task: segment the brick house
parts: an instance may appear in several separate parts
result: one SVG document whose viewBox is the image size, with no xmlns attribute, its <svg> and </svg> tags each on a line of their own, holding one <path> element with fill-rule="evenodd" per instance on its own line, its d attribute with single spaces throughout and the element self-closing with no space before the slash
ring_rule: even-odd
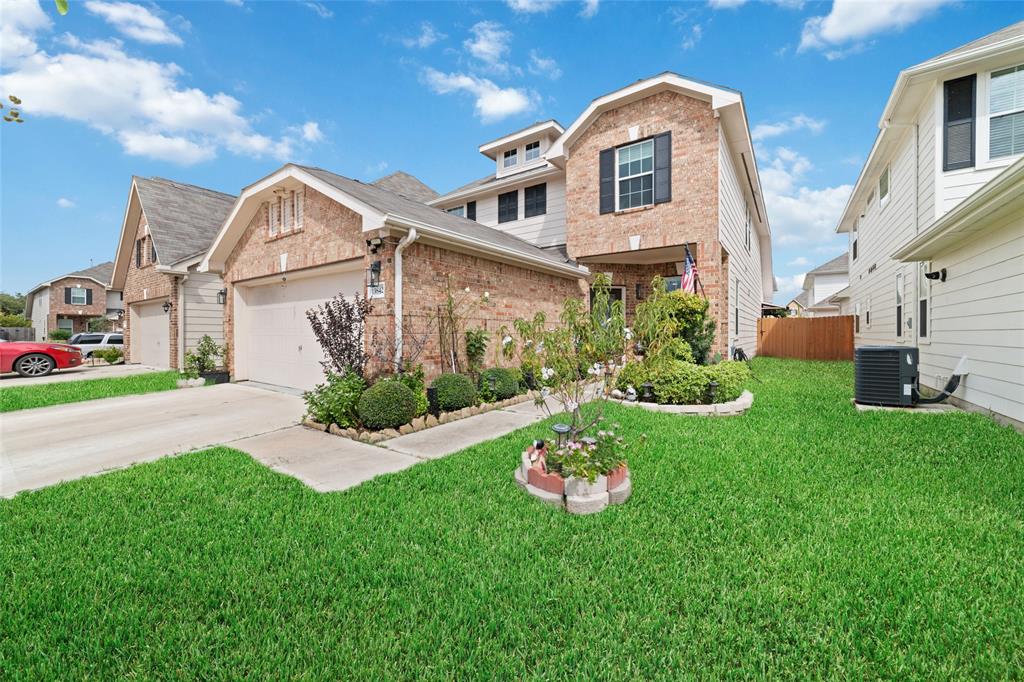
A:
<svg viewBox="0 0 1024 682">
<path fill-rule="evenodd" d="M 375 184 L 367 184 L 319 169 L 289 164 L 243 190 L 199 269 L 222 274 L 227 292 L 224 331 L 229 351 L 229 365 L 232 377 L 307 390 L 323 380 L 322 354 L 305 315 L 307 310 L 336 295 L 367 295 L 374 307 L 364 336 L 367 346 L 375 345 L 373 372 L 393 365 L 400 358 L 408 359 L 413 337 L 423 346 L 417 360 L 432 377 L 444 368 L 434 318 L 449 288 L 487 300 L 472 308 L 470 325 L 496 329 L 541 310 L 555 318 L 565 298 L 582 295 L 581 283 L 590 273 L 562 256 L 471 220 L 429 207 L 421 202 Z"/>
<path fill-rule="evenodd" d="M 110 283 L 114 263 L 106 262 L 86 269 L 70 273 L 40 284 L 26 294 L 24 316 L 31 320 L 36 341 L 45 341 L 51 332 L 58 329 L 64 330 L 72 334 L 88 331 L 89 321 L 98 318 L 107 318 L 113 331 L 120 331 L 123 306 L 120 291 L 111 289 Z"/>
<path fill-rule="evenodd" d="M 160 178 L 133 177 L 112 274 L 113 286 L 123 292 L 125 332 L 124 349 L 126 361 L 162 368 L 181 368 L 185 351 L 193 348 L 207 333 L 218 343 L 223 343 L 223 282 L 217 274 L 198 272 L 197 266 L 233 205 L 235 197 L 208 189 Z"/>
<path fill-rule="evenodd" d="M 483 145 L 478 150 L 497 164 L 495 172 L 427 203 L 524 239 L 611 277 L 614 296 L 622 300 L 629 319 L 648 292 L 654 275 L 666 277 L 669 287 L 679 287 L 688 249 L 695 262 L 699 280 L 697 290 L 707 296 L 718 325 L 716 348 L 724 356 L 738 346 L 751 356 L 756 350 L 756 322 L 774 292 L 770 231 L 742 97 L 737 91 L 665 73 L 595 99 L 567 129 L 554 121 L 541 122 Z"/>
</svg>

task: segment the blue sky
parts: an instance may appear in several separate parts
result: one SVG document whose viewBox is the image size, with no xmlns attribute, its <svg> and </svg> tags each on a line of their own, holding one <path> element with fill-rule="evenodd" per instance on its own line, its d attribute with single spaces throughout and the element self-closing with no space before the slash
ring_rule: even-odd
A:
<svg viewBox="0 0 1024 682">
<path fill-rule="evenodd" d="M 52 0 L 5 0 L 0 8 L 2 91 L 22 96 L 25 123 L 0 126 L 1 288 L 20 292 L 49 277 L 113 258 L 131 175 L 159 175 L 233 193 L 292 159 L 365 180 L 405 169 L 441 192 L 490 172 L 492 164 L 475 150 L 478 144 L 535 121 L 553 117 L 567 126 L 594 97 L 665 70 L 739 89 L 745 94 L 773 231 L 775 269 L 782 303 L 798 290 L 802 273 L 845 249 L 831 230 L 874 138 L 877 120 L 898 70 L 1022 19 L 1020 4 L 918 0 L 887 3 L 716 0 L 698 3 L 549 2 L 542 0 L 479 3 L 198 2 L 72 1 L 68 16 L 57 15 Z"/>
</svg>

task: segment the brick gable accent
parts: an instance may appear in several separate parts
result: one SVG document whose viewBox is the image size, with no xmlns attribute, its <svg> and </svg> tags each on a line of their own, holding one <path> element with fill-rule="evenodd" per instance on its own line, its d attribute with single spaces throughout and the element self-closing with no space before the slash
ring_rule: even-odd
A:
<svg viewBox="0 0 1024 682">
<path fill-rule="evenodd" d="M 170 368 L 178 368 L 178 286 L 177 277 L 157 271 L 151 259 L 150 238 L 147 233 L 147 220 L 143 211 L 137 225 L 123 291 L 123 297 L 125 309 L 124 324 L 124 353 L 126 362 L 132 362 L 131 353 L 131 305 L 164 300 L 172 301 L 169 324 L 168 362 Z M 141 268 L 136 266 L 135 255 L 135 240 L 143 239 Z"/>
<path fill-rule="evenodd" d="M 73 319 L 73 333 L 88 331 L 88 319 L 98 317 L 103 317 L 106 313 L 106 288 L 92 279 L 75 277 L 67 277 L 51 282 L 48 289 L 49 307 L 47 323 L 47 330 L 56 330 L 58 317 Z M 73 288 L 77 286 L 92 292 L 92 305 L 78 305 L 65 303 L 65 288 Z"/>
</svg>

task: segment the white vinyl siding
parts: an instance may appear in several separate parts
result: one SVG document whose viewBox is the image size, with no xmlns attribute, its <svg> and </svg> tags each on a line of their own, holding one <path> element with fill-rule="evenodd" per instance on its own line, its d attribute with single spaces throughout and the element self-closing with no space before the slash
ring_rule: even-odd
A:
<svg viewBox="0 0 1024 682">
<path fill-rule="evenodd" d="M 719 143 L 719 237 L 729 256 L 728 264 L 730 281 L 735 292 L 727 310 L 731 313 L 729 317 L 729 344 L 731 348 L 741 347 L 748 356 L 755 356 L 757 347 L 757 322 L 761 315 L 761 305 L 765 298 L 762 283 L 760 243 L 756 234 L 751 234 L 749 251 L 746 245 L 747 213 L 748 205 L 742 190 L 741 179 L 743 175 L 737 172 L 725 143 Z M 722 132 L 719 139 L 724 141 L 725 137 Z M 739 325 L 736 325 L 737 312 Z"/>
<path fill-rule="evenodd" d="M 471 199 L 477 202 L 476 221 L 480 223 L 503 231 L 542 247 L 566 244 L 566 229 L 565 184 L 564 175 L 540 179 L 526 180 L 515 188 L 520 194 L 518 204 L 519 218 L 513 221 L 498 224 L 498 211 L 497 194 L 514 190 L 511 188 L 503 189 L 499 192 L 477 195 Z M 526 187 L 546 183 L 546 214 L 524 218 L 525 210 L 524 196 Z M 463 205 L 464 199 L 455 203 L 439 207 L 447 209 Z"/>
<path fill-rule="evenodd" d="M 184 347 L 186 351 L 194 349 L 205 334 L 209 335 L 219 346 L 224 343 L 224 330 L 223 321 L 225 305 L 218 303 L 218 293 L 224 286 L 220 276 L 214 273 L 202 273 L 190 271 L 188 277 L 184 282 Z"/>
<path fill-rule="evenodd" d="M 41 289 L 34 294 L 31 312 L 31 319 L 36 341 L 45 341 L 49 331 L 48 327 L 49 301 L 50 291 L 49 286 Z"/>
<path fill-rule="evenodd" d="M 1024 217 L 1015 216 L 934 257 L 930 264 L 932 272 L 945 268 L 949 274 L 947 282 L 931 281 L 930 343 L 921 346 L 921 383 L 932 388 L 941 388 L 962 356 L 968 356 L 970 373 L 954 395 L 974 405 L 1024 422 L 1024 307 Z"/>
</svg>

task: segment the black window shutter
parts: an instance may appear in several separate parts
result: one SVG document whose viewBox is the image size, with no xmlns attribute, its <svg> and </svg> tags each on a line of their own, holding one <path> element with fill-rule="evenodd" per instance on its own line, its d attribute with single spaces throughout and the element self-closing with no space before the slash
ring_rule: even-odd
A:
<svg viewBox="0 0 1024 682">
<path fill-rule="evenodd" d="M 975 162 L 975 107 L 976 75 L 971 75 L 944 83 L 944 148 L 943 167 L 944 171 L 973 167 Z"/>
<path fill-rule="evenodd" d="M 661 203 L 670 202 L 672 198 L 671 185 L 671 131 L 667 131 L 654 137 L 654 203 Z"/>
<path fill-rule="evenodd" d="M 137 239 L 135 245 L 136 249 L 135 250 L 135 263 L 137 268 L 141 267 L 141 240 Z"/>
<path fill-rule="evenodd" d="M 86 305 L 92 305 L 93 301 L 93 292 L 91 288 L 87 288 L 86 291 Z"/>
<path fill-rule="evenodd" d="M 64 300 L 65 304 L 71 304 L 72 301 L 71 296 L 71 287 L 65 287 L 64 292 Z"/>
<path fill-rule="evenodd" d="M 611 213 L 615 212 L 615 148 L 610 148 L 600 151 L 599 169 L 600 185 L 599 193 L 600 197 L 600 214 Z"/>
<path fill-rule="evenodd" d="M 476 201 L 468 201 L 466 207 L 466 217 L 471 220 L 476 220 L 476 211 L 477 205 Z"/>
</svg>

